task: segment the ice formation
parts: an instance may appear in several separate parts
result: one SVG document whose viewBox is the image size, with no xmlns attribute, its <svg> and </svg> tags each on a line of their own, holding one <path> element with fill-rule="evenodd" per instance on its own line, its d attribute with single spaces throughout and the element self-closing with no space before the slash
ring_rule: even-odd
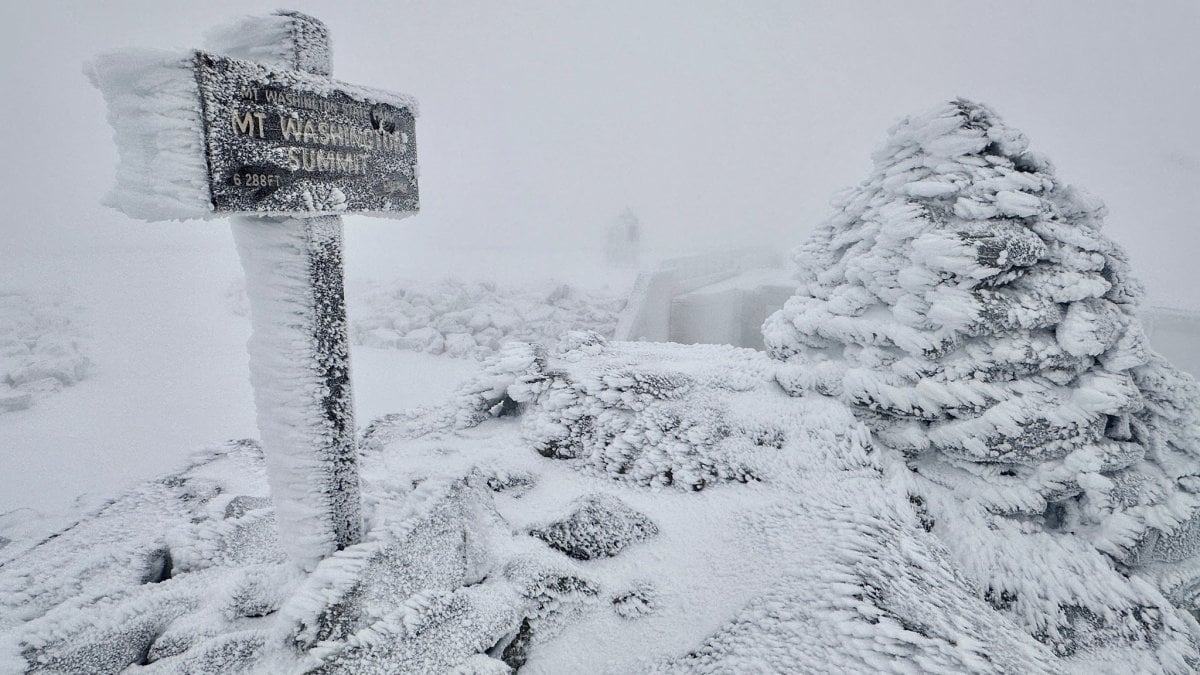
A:
<svg viewBox="0 0 1200 675">
<path fill-rule="evenodd" d="M 234 58 L 216 86 L 200 87 L 198 77 L 199 65 L 212 60 L 201 52 L 126 49 L 101 55 L 85 65 L 85 74 L 104 96 L 120 159 L 115 184 L 105 202 L 129 216 L 149 221 L 207 219 L 238 213 L 272 213 L 276 215 L 332 215 L 347 209 L 367 215 L 395 218 L 413 214 L 417 206 L 415 190 L 396 201 L 380 195 L 387 189 L 382 174 L 391 179 L 402 174 L 414 184 L 415 141 L 403 143 L 404 167 L 390 153 L 371 153 L 372 175 L 357 183 L 348 181 L 344 173 L 322 181 L 311 181 L 303 171 L 292 173 L 283 188 L 259 193 L 257 200 L 236 200 L 217 209 L 222 186 L 239 167 L 221 153 L 211 153 L 205 137 L 221 137 L 220 148 L 239 144 L 222 120 L 207 119 L 214 88 L 227 94 L 248 80 L 296 90 L 317 98 L 385 105 L 404 112 L 410 122 L 419 109 L 412 97 L 330 80 L 328 31 L 320 21 L 294 12 L 281 11 L 267 17 L 250 17 L 209 32 L 208 41 L 217 56 Z M 252 165 L 281 170 L 279 149 L 263 150 L 258 143 L 241 147 L 241 153 Z M 273 112 L 291 112 L 292 108 L 265 106 Z M 330 119 L 346 124 L 345 116 Z"/>
<path fill-rule="evenodd" d="M 1105 210 L 1097 200 L 1059 181 L 1047 160 L 1028 149 L 1027 139 L 983 105 L 961 100 L 900 122 L 876 155 L 870 179 L 836 199 L 836 213 L 795 254 L 801 278 L 797 294 L 763 326 L 770 353 L 784 362 L 777 379 L 792 395 L 821 394 L 847 403 L 896 459 L 898 478 L 963 571 L 991 604 L 1063 657 L 1115 643 L 1158 642 L 1172 620 L 1187 638 L 1168 650 L 1177 669 L 1194 660 L 1195 624 L 1164 609 L 1159 592 L 1179 608 L 1197 611 L 1200 590 L 1200 395 L 1193 380 L 1149 350 L 1138 313 L 1139 290 L 1122 249 L 1099 232 Z"/>
<path fill-rule="evenodd" d="M 105 199 L 105 203 L 131 216 L 147 220 L 202 218 L 215 216 L 209 196 L 208 172 L 198 91 L 193 71 L 191 54 L 154 50 L 123 50 L 98 57 L 84 67 L 87 77 L 103 93 L 108 104 L 108 118 L 120 156 L 114 187 Z"/>
<path fill-rule="evenodd" d="M 350 366 L 342 282 L 342 225 L 338 217 L 281 220 L 249 217 L 233 219 L 232 229 L 246 275 L 253 332 L 248 346 L 258 425 L 266 452 L 266 464 L 285 547 L 300 564 L 309 568 L 328 553 L 360 540 L 361 524 L 355 425 L 349 380 Z"/>
</svg>

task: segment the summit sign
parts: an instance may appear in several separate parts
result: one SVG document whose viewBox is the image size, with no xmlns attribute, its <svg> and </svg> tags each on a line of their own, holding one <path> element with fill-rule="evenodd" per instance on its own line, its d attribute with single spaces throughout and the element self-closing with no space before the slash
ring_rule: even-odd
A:
<svg viewBox="0 0 1200 675">
<path fill-rule="evenodd" d="M 200 95 L 212 209 L 219 213 L 335 212 L 389 213 L 418 211 L 415 126 L 411 103 L 398 95 L 343 84 L 298 71 L 278 71 L 256 63 L 196 51 L 195 72 Z"/>
<path fill-rule="evenodd" d="M 205 49 L 184 51 L 120 50 L 98 56 L 84 70 L 104 96 L 120 157 L 116 185 L 106 201 L 129 216 L 150 221 L 228 219 L 245 274 L 252 332 L 247 349 L 265 467 L 281 543 L 295 563 L 310 571 L 326 556 L 362 541 L 363 525 L 343 265 L 344 232 L 341 215 L 352 213 L 398 220 L 419 212 L 415 126 L 416 102 L 408 96 L 333 80 L 329 31 L 321 20 L 285 9 L 268 16 L 246 17 L 210 31 Z"/>
</svg>

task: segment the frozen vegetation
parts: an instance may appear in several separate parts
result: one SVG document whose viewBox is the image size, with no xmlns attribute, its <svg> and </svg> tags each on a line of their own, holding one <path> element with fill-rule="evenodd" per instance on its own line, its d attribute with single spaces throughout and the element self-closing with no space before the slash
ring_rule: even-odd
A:
<svg viewBox="0 0 1200 675">
<path fill-rule="evenodd" d="M 43 294 L 0 290 L 0 414 L 28 408 L 39 399 L 72 385 L 88 376 L 90 365 L 85 346 L 86 336 L 79 319 L 80 309 L 65 294 L 47 296 Z"/>
<path fill-rule="evenodd" d="M 507 303 L 496 287 L 459 285 L 380 293 L 366 331 L 466 333 L 486 360 L 449 400 L 379 418 L 362 431 L 361 465 L 365 538 L 301 573 L 283 553 L 258 444 L 248 440 L 203 452 L 186 470 L 128 491 L 50 539 L 16 541 L 0 549 L 0 671 L 90 673 L 655 672 L 1188 673 L 1200 668 L 1200 627 L 1193 618 L 1200 590 L 1200 399 L 1195 382 L 1148 349 L 1138 308 L 1139 289 L 1118 246 L 1100 233 L 1102 206 L 1059 180 L 1021 135 L 980 104 L 958 101 L 897 124 L 878 153 L 870 179 L 838 199 L 837 211 L 798 252 L 800 289 L 763 327 L 770 353 L 724 346 L 609 342 L 601 332 L 498 326 L 545 294 Z M 498 345 L 477 337 L 490 327 L 535 340 Z"/>
</svg>

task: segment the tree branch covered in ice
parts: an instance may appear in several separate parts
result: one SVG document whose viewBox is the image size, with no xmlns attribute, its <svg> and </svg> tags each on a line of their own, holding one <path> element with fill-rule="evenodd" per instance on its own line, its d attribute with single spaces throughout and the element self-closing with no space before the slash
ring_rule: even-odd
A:
<svg viewBox="0 0 1200 675">
<path fill-rule="evenodd" d="M 1200 581 L 1200 398 L 1195 383 L 1149 350 L 1138 313 L 1140 291 L 1121 248 L 1100 233 L 1104 210 L 1100 202 L 1059 180 L 1048 160 L 1029 150 L 1026 138 L 981 104 L 958 100 L 896 125 L 874 157 L 875 168 L 866 182 L 835 200 L 835 213 L 794 255 L 800 270 L 799 291 L 763 328 L 770 353 L 787 363 L 778 372 L 779 383 L 792 394 L 820 393 L 844 401 L 904 463 L 910 489 L 930 515 L 930 523 L 994 606 L 1021 620 L 1032 634 L 1064 655 L 1116 640 L 1153 642 L 1165 619 L 1161 613 L 1099 581 L 1131 573 L 1152 582 L 1179 607 L 1196 610 Z"/>
</svg>

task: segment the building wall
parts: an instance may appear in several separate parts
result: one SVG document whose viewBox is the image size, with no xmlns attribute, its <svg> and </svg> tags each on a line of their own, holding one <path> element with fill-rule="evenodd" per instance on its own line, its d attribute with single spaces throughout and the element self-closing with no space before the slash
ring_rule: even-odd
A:
<svg viewBox="0 0 1200 675">
<path fill-rule="evenodd" d="M 616 339 L 686 343 L 725 344 L 760 349 L 764 347 L 761 332 L 762 322 L 773 312 L 781 307 L 796 290 L 789 271 L 782 268 L 782 255 L 773 252 L 750 250 L 675 259 L 664 263 L 660 268 L 640 275 L 628 306 L 616 332 Z M 1159 307 L 1142 309 L 1141 315 L 1152 346 L 1177 367 L 1200 379 L 1200 313 Z"/>
</svg>

